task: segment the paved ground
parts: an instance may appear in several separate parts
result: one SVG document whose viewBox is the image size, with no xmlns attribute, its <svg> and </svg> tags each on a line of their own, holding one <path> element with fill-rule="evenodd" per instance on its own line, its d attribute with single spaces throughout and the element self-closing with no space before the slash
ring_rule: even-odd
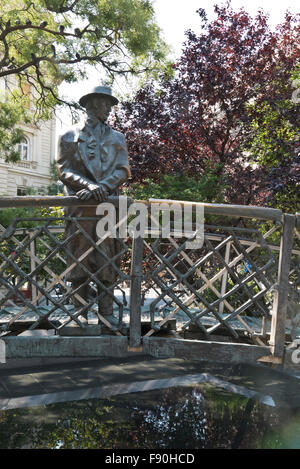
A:
<svg viewBox="0 0 300 469">
<path fill-rule="evenodd" d="M 114 394 L 141 391 L 154 387 L 174 385 L 188 381 L 206 380 L 217 386 L 226 387 L 226 383 L 230 383 L 233 392 L 243 393 L 250 396 L 249 391 L 256 392 L 269 397 L 277 405 L 290 408 L 300 408 L 300 380 L 285 373 L 261 366 L 216 364 L 203 362 L 192 362 L 181 359 L 154 359 L 150 357 L 137 354 L 131 357 L 122 359 L 117 358 L 93 359 L 84 360 L 80 359 L 46 359 L 10 360 L 5 364 L 0 364 L 0 409 L 19 407 L 31 405 L 38 405 L 67 400 L 74 400 L 95 397 L 101 397 L 108 393 Z"/>
<path fill-rule="evenodd" d="M 124 304 L 123 313 L 123 322 L 129 322 L 130 288 L 123 288 L 121 289 L 116 289 L 114 293 L 115 297 Z M 157 297 L 157 292 L 152 289 L 149 289 L 146 294 L 142 308 L 142 320 L 150 320 L 150 305 Z M 21 311 L 24 309 L 20 306 L 8 306 L 0 308 L 0 325 L 10 320 Z M 161 300 L 156 304 L 155 313 L 156 317 L 159 318 L 164 317 L 164 313 L 168 315 L 172 308 L 167 307 L 165 301 Z M 248 316 L 243 318 L 251 328 L 257 332 L 261 332 L 261 318 Z M 64 322 L 68 319 L 68 315 L 63 311 L 58 308 L 50 314 L 49 318 L 52 321 L 59 321 Z M 38 319 L 38 315 L 33 311 L 28 308 L 19 319 L 23 321 L 34 321 Z M 46 315 L 52 310 L 53 306 L 51 303 L 47 305 L 44 299 L 37 308 L 41 316 Z M 183 311 L 179 310 L 174 317 L 176 317 L 178 325 L 185 323 L 189 319 Z M 203 324 L 209 325 L 213 325 L 217 322 L 215 318 L 212 314 L 209 314 L 202 318 Z M 229 324 L 233 327 L 244 328 L 237 319 L 232 319 Z M 91 320 L 96 319 L 96 315 L 89 311 L 89 319 Z M 64 306 L 68 310 L 73 311 L 73 307 L 70 303 Z M 118 315 L 118 308 L 115 304 L 114 310 L 116 315 Z M 219 315 L 224 318 L 225 318 L 229 315 L 224 313 Z M 60 298 L 56 296 L 53 296 L 58 302 Z M 270 327 L 270 324 L 268 324 L 268 331 Z M 193 312 L 193 308 L 189 309 Z"/>
</svg>

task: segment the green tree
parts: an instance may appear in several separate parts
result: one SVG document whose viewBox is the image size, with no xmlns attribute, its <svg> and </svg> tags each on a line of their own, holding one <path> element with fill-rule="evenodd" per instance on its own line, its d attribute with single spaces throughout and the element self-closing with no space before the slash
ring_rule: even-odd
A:
<svg viewBox="0 0 300 469">
<path fill-rule="evenodd" d="M 291 157 L 294 153 L 294 148 L 298 138 L 300 129 L 299 124 L 291 122 L 288 116 L 291 112 L 296 112 L 296 106 L 289 98 L 272 105 L 266 102 L 256 107 L 254 106 L 253 110 L 256 114 L 251 123 L 252 133 L 252 137 L 249 142 L 250 155 L 256 162 L 269 168 L 278 165 L 286 158 Z"/>
<path fill-rule="evenodd" d="M 96 67 L 107 80 L 112 80 L 116 74 L 122 75 L 153 71 L 159 68 L 165 56 L 166 46 L 160 38 L 160 31 L 155 21 L 153 9 L 150 0 L 35 0 L 9 0 L 0 4 L 0 78 L 6 79 L 6 86 L 10 87 L 11 100 L 7 102 L 2 99 L 0 103 L 0 118 L 5 111 L 5 106 L 9 106 L 13 115 L 10 135 L 3 144 L 0 138 L 0 148 L 8 160 L 16 158 L 16 154 L 11 151 L 12 144 L 21 139 L 21 133 L 16 131 L 16 115 L 19 122 L 24 121 L 24 113 L 17 110 L 30 108 L 33 112 L 28 112 L 27 118 L 34 122 L 50 117 L 56 104 L 66 104 L 58 97 L 58 85 L 63 82 L 73 83 L 86 76 L 88 64 Z M 5 123 L 1 117 L 0 127 L 5 128 Z M 67 103 L 75 108 L 76 103 Z"/>
<path fill-rule="evenodd" d="M 214 167 L 219 181 L 225 180 L 227 188 L 223 193 L 226 202 L 249 205 L 264 205 L 275 202 L 267 200 L 272 191 L 266 178 L 268 171 L 265 161 L 275 164 L 293 151 L 298 124 L 290 119 L 296 119 L 299 105 L 290 101 L 293 93 L 291 75 L 299 62 L 299 52 L 297 40 L 299 36 L 299 17 L 286 12 L 283 22 L 274 29 L 270 27 L 266 13 L 261 8 L 253 18 L 243 8 L 235 11 L 229 2 L 215 8 L 215 17 L 210 22 L 202 8 L 197 12 L 202 22 L 202 30 L 199 35 L 188 29 L 181 57 L 174 66 L 174 76 L 155 85 L 150 82 L 137 93 L 134 100 L 129 101 L 118 107 L 115 120 L 120 131 L 126 132 L 133 180 L 139 182 L 149 177 L 158 182 L 163 174 L 186 173 L 193 178 L 200 179 L 207 170 Z M 257 164 L 252 166 L 253 154 Z M 247 154 L 244 148 L 248 141 Z"/>
<path fill-rule="evenodd" d="M 265 187 L 266 201 L 286 212 L 294 213 L 299 210 L 300 158 L 300 133 L 299 112 L 300 100 L 298 96 L 300 85 L 300 68 L 298 64 L 292 72 L 289 80 L 282 82 L 278 82 L 274 85 L 275 93 L 272 100 L 268 99 L 260 103 L 253 103 L 248 106 L 249 122 L 249 134 L 244 146 L 248 153 L 250 159 L 264 169 L 267 176 L 265 180 Z"/>
<path fill-rule="evenodd" d="M 14 97 L 5 97 L 4 95 L 0 96 L 0 150 L 5 158 L 5 161 L 10 161 L 14 162 L 20 159 L 20 155 L 17 149 L 17 144 L 20 143 L 24 135 L 23 130 L 19 127 L 21 122 L 24 123 L 29 123 L 31 118 L 24 112 L 24 108 L 17 105 Z"/>
<path fill-rule="evenodd" d="M 142 183 L 133 183 L 129 188 L 125 188 L 124 191 L 127 195 L 133 199 L 140 200 L 146 200 L 150 198 L 177 200 L 200 202 L 212 202 L 219 203 L 223 202 L 222 191 L 219 190 L 221 186 L 223 191 L 225 186 L 224 181 L 220 185 L 218 178 L 213 169 L 207 169 L 206 173 L 197 180 L 184 173 L 174 174 L 168 174 L 162 175 L 159 183 L 147 177 Z"/>
</svg>

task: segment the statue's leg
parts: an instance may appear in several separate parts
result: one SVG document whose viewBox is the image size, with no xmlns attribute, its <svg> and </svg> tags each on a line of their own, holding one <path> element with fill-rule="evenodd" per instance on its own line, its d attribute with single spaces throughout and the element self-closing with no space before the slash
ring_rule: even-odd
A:
<svg viewBox="0 0 300 469">
<path fill-rule="evenodd" d="M 76 297 L 76 294 L 78 294 L 83 300 L 88 301 L 88 284 L 84 285 L 81 285 L 84 283 L 85 279 L 81 279 L 81 280 L 72 281 L 72 290 L 77 290 L 76 293 L 72 295 L 72 300 L 75 310 L 75 314 L 79 310 L 84 306 L 82 302 Z M 86 311 L 79 316 L 79 319 L 83 322 L 87 322 L 88 318 L 88 312 Z"/>
<path fill-rule="evenodd" d="M 98 312 L 108 320 L 115 323 L 118 321 L 113 317 L 113 304 L 114 306 L 113 297 L 113 290 L 114 289 L 110 288 L 110 283 L 108 282 L 103 281 L 102 283 L 106 286 L 106 288 L 110 289 L 111 295 L 108 293 L 103 294 L 103 289 L 102 291 L 99 287 L 98 291 L 98 295 L 102 293 L 101 297 L 98 301 Z"/>
</svg>

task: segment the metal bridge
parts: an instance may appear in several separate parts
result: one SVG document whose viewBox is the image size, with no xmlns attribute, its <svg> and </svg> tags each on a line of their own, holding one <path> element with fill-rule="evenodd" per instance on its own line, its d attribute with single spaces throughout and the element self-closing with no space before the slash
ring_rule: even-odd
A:
<svg viewBox="0 0 300 469">
<path fill-rule="evenodd" d="M 0 225 L 0 342 L 5 345 L 6 358 L 59 357 L 119 357 L 142 353 L 161 358 L 178 357 L 190 360 L 212 360 L 220 362 L 291 364 L 291 355 L 297 346 L 298 324 L 300 320 L 299 299 L 300 215 L 284 214 L 280 210 L 261 207 L 174 201 L 179 208 L 188 204 L 204 208 L 204 232 L 203 245 L 199 248 L 187 248 L 188 237 L 179 236 L 174 225 L 167 234 L 161 225 L 150 228 L 144 237 L 127 236 L 119 239 L 120 251 L 114 259 L 105 256 L 102 237 L 96 243 L 83 228 L 82 219 L 64 217 L 56 208 L 80 204 L 76 197 L 36 197 L 0 198 L 0 209 L 26 207 L 36 212 L 25 218 L 16 218 L 7 226 Z M 116 272 L 116 281 L 110 290 L 94 273 L 87 270 L 84 258 L 94 252 L 99 252 Z M 66 279 L 67 272 L 78 266 L 85 269 L 91 294 L 83 298 Z M 70 249 L 70 237 L 66 236 L 64 226 L 67 221 L 74 225 L 73 236 L 84 236 L 90 247 L 77 260 Z M 105 292 L 112 295 L 117 325 L 111 325 L 95 306 Z M 142 201 L 151 218 L 151 207 L 164 201 Z M 88 311 L 89 323 L 88 327 L 81 323 L 80 314 Z M 81 305 L 80 310 L 74 310 L 71 301 L 75 294 Z M 120 198 L 112 197 L 107 201 L 117 205 Z M 56 207 L 51 215 L 49 207 Z M 48 208 L 45 216 L 42 206 Z M 90 201 L 80 205 L 93 205 Z M 67 258 L 73 260 L 67 266 Z"/>
</svg>

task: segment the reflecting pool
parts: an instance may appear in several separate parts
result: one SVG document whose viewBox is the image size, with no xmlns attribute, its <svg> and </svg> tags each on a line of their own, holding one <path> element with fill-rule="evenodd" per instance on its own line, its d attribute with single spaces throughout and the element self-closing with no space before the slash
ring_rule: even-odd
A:
<svg viewBox="0 0 300 469">
<path fill-rule="evenodd" d="M 171 449 L 232 448 L 300 448 L 300 409 L 269 406 L 254 398 L 250 398 L 207 384 L 187 385 L 119 395 L 104 399 L 91 399 L 0 411 L 0 448 L 102 449 Z"/>
</svg>

